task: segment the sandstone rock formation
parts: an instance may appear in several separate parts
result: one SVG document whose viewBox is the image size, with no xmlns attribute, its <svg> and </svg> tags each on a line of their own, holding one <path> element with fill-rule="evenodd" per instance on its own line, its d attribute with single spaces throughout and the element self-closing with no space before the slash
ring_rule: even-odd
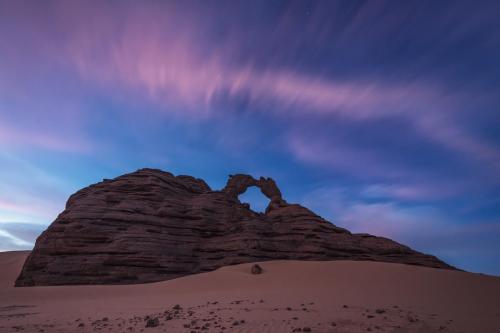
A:
<svg viewBox="0 0 500 333">
<path fill-rule="evenodd" d="M 222 266 L 242 263 L 282 259 L 305 260 L 365 260 L 401 263 L 449 269 L 453 268 L 435 257 L 423 254 L 388 239 L 364 234 L 354 234 L 327 221 L 300 205 L 287 203 L 273 180 L 269 178 L 256 179 L 247 175 L 231 175 L 225 188 L 215 192 L 202 180 L 187 176 L 175 176 L 170 173 L 152 169 L 142 169 L 135 172 L 89 186 L 73 194 L 67 202 L 66 208 L 38 239 L 16 282 L 18 286 L 86 284 L 119 284 L 153 282 L 216 269 Z M 237 199 L 250 186 L 256 186 L 271 200 L 265 213 L 255 213 Z"/>
</svg>

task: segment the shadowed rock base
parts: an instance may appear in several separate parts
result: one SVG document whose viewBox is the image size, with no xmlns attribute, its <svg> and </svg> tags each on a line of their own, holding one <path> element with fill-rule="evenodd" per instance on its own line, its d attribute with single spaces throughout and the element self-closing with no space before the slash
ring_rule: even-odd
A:
<svg viewBox="0 0 500 333">
<path fill-rule="evenodd" d="M 94 284 L 122 284 L 154 282 L 206 271 L 233 264 L 281 259 L 306 260 L 363 260 L 391 262 L 451 269 L 452 267 L 433 256 L 423 254 L 388 239 L 364 234 L 354 234 L 327 221 L 300 205 L 286 203 L 274 181 L 269 178 L 256 179 L 247 175 L 232 175 L 222 191 L 212 191 L 204 181 L 190 176 L 175 176 L 170 173 L 152 169 L 143 169 L 89 186 L 73 194 L 67 202 L 66 208 L 37 240 L 34 249 L 27 259 L 15 286 Z M 271 200 L 264 215 L 254 212 L 238 200 L 238 195 L 245 192 L 249 186 L 257 186 Z"/>
</svg>

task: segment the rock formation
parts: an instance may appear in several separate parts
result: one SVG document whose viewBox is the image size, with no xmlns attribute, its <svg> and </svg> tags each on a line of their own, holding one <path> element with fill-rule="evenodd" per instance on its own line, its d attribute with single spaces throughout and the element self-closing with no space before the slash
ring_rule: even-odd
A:
<svg viewBox="0 0 500 333">
<path fill-rule="evenodd" d="M 304 207 L 286 202 L 275 182 L 270 178 L 255 179 L 247 175 L 235 175 L 230 177 L 225 188 L 214 192 L 203 180 L 188 176 L 175 176 L 170 173 L 152 169 L 141 170 L 92 185 L 77 192 L 68 199 L 65 209 L 38 239 L 16 282 L 18 286 L 89 284 L 120 284 L 154 282 L 212 270 L 227 265 L 281 259 L 306 260 L 362 260 L 392 262 L 440 268 L 453 268 L 435 257 L 423 254 L 388 239 L 364 234 L 354 234 L 325 220 Z M 237 199 L 250 186 L 256 186 L 271 200 L 265 213 L 255 213 Z"/>
</svg>

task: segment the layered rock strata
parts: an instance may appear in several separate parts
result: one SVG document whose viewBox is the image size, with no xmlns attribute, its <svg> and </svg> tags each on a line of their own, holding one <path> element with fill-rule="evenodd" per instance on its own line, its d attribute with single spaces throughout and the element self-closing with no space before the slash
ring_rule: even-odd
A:
<svg viewBox="0 0 500 333">
<path fill-rule="evenodd" d="M 420 253 L 389 239 L 365 234 L 354 234 L 329 222 L 302 206 L 285 202 L 275 182 L 270 178 L 255 179 L 247 175 L 232 175 L 223 190 L 213 191 L 203 180 L 188 176 L 175 176 L 171 173 L 153 169 L 142 169 L 135 172 L 89 186 L 73 194 L 67 202 L 65 209 L 38 239 L 16 282 L 18 286 L 94 284 L 121 284 L 154 282 L 213 270 L 225 265 L 283 259 L 288 260 L 361 260 L 390 262 L 451 269 L 452 267 L 433 256 Z M 237 198 L 251 186 L 256 186 L 271 200 L 265 213 L 256 213 Z"/>
</svg>

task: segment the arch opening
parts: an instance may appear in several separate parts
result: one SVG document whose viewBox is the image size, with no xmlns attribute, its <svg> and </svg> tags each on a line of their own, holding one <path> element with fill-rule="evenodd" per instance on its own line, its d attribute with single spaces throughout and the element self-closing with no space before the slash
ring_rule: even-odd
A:
<svg viewBox="0 0 500 333">
<path fill-rule="evenodd" d="M 270 202 L 270 199 L 264 195 L 259 187 L 255 186 L 251 186 L 246 189 L 246 191 L 238 196 L 239 201 L 242 203 L 247 203 L 250 205 L 250 209 L 255 212 L 260 213 L 264 213 Z"/>
</svg>

